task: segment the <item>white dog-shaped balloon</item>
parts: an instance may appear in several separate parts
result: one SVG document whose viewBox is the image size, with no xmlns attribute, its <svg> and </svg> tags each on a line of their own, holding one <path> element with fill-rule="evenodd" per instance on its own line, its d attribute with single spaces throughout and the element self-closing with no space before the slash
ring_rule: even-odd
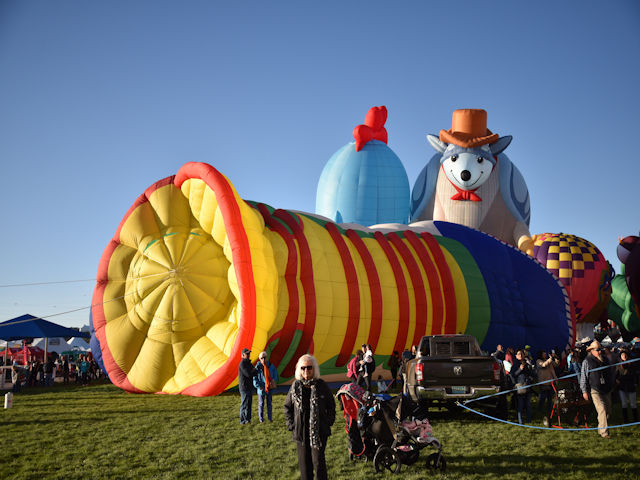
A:
<svg viewBox="0 0 640 480">
<path fill-rule="evenodd" d="M 530 200 L 527 186 L 521 173 L 503 152 L 513 140 L 511 136 L 500 137 L 486 128 L 487 111 L 476 109 L 454 110 L 451 130 L 441 130 L 439 136 L 427 135 L 428 140 L 438 153 L 434 155 L 419 175 L 413 188 L 411 200 L 411 222 L 426 220 L 440 220 L 462 224 L 490 234 L 527 252 L 532 253 L 533 245 L 528 227 L 530 219 Z"/>
</svg>

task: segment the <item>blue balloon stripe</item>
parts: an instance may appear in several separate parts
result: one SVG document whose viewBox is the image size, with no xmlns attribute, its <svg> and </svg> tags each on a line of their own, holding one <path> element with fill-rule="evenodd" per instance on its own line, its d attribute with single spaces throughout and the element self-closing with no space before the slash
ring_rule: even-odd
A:
<svg viewBox="0 0 640 480">
<path fill-rule="evenodd" d="M 485 350 L 492 350 L 499 344 L 518 346 L 531 345 L 534 350 L 548 350 L 552 348 L 565 348 L 571 337 L 567 321 L 564 292 L 556 280 L 545 268 L 532 258 L 512 247 L 484 233 L 453 223 L 437 221 L 433 223 L 443 235 L 457 240 L 466 247 L 476 262 L 483 276 L 491 306 L 491 323 L 484 339 L 478 339 Z"/>
</svg>

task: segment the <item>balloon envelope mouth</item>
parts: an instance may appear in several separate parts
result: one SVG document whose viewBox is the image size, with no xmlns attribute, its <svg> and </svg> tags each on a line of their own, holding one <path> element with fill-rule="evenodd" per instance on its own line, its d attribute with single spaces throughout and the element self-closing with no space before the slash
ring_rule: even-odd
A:
<svg viewBox="0 0 640 480">
<path fill-rule="evenodd" d="M 255 268 L 268 264 L 257 274 L 261 285 L 267 284 L 274 299 L 278 279 L 262 280 L 275 274 L 275 267 L 269 268 L 269 246 L 262 237 L 263 224 L 260 216 L 239 198 L 228 181 L 211 166 L 202 176 L 203 164 L 186 164 L 178 175 L 153 184 L 127 213 L 102 259 L 96 291 L 94 313 L 96 331 L 110 376 L 119 387 L 132 391 L 214 395 L 229 387 L 237 375 L 240 348 L 253 346 L 256 340 L 261 347 L 273 320 L 265 309 L 256 308 Z M 258 310 L 262 313 L 260 329 L 255 327 Z M 259 247 L 249 251 L 249 241 Z"/>
<path fill-rule="evenodd" d="M 198 333 L 212 324 L 224 320 L 236 300 L 226 280 L 227 271 L 231 263 L 224 255 L 222 247 L 200 228 L 181 231 L 166 230 L 150 241 L 144 249 L 135 249 L 130 273 L 127 277 L 124 298 L 130 318 L 142 322 L 139 328 L 148 328 L 147 336 L 161 343 L 171 343 L 176 340 L 188 341 L 192 333 Z"/>
</svg>

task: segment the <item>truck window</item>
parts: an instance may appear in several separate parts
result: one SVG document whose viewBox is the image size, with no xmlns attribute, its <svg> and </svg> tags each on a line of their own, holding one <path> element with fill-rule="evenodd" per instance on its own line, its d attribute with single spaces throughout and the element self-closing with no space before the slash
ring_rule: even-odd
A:
<svg viewBox="0 0 640 480">
<path fill-rule="evenodd" d="M 435 346 L 436 348 L 436 355 L 449 355 L 451 354 L 451 350 L 449 341 L 445 341 L 447 342 L 436 342 Z"/>
<path fill-rule="evenodd" d="M 430 356 L 430 343 L 428 339 L 424 340 L 426 341 L 421 341 L 420 345 L 419 346 L 419 350 L 420 356 L 424 356 L 426 357 Z"/>
<path fill-rule="evenodd" d="M 464 341 L 466 342 L 454 342 L 453 345 L 453 354 L 456 355 L 470 355 L 470 345 L 468 341 Z"/>
</svg>

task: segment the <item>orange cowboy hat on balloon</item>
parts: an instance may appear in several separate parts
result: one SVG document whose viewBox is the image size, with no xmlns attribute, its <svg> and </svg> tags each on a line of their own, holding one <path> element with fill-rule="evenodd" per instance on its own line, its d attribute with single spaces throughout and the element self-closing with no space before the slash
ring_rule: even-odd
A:
<svg viewBox="0 0 640 480">
<path fill-rule="evenodd" d="M 499 135 L 491 132 L 487 127 L 487 112 L 482 109 L 458 109 L 453 112 L 451 130 L 440 130 L 440 140 L 449 144 L 453 143 L 464 148 L 472 148 L 495 142 L 499 139 Z"/>
</svg>

